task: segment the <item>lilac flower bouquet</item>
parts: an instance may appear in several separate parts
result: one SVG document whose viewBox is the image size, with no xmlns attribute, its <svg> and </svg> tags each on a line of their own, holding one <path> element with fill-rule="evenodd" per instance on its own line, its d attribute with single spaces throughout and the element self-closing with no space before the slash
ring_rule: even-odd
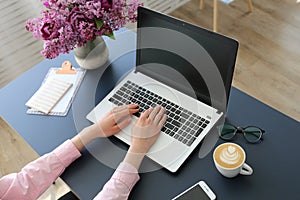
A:
<svg viewBox="0 0 300 200">
<path fill-rule="evenodd" d="M 138 0 L 40 0 L 47 9 L 41 11 L 41 17 L 27 20 L 26 29 L 31 32 L 32 32 L 34 37 L 44 40 L 44 49 L 41 51 L 42 55 L 49 59 L 52 59 L 56 57 L 61 53 L 68 53 L 76 47 L 82 47 L 85 43 L 94 39 L 98 36 L 107 35 L 105 36 L 113 37 L 113 31 L 117 30 L 125 26 L 126 23 L 131 22 L 135 22 L 137 17 L 137 7 L 141 5 Z"/>
</svg>

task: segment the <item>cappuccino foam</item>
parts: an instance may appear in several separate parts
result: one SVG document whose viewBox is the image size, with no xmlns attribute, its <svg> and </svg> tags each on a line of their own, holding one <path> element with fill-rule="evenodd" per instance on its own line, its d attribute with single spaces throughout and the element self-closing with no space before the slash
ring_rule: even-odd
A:
<svg viewBox="0 0 300 200">
<path fill-rule="evenodd" d="M 225 168 L 234 168 L 238 167 L 244 162 L 245 156 L 243 150 L 237 145 L 230 143 L 226 143 L 228 144 L 223 144 L 217 147 L 214 153 L 214 158 L 217 163 L 221 166 Z"/>
</svg>

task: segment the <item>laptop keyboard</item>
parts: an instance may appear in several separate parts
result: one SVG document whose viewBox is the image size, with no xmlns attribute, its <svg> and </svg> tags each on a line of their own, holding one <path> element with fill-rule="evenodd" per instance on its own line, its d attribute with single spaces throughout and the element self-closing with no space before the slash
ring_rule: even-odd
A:
<svg viewBox="0 0 300 200">
<path fill-rule="evenodd" d="M 161 131 L 186 145 L 191 146 L 196 139 L 210 122 L 208 119 L 203 118 L 188 110 L 142 87 L 130 81 L 128 81 L 108 100 L 118 106 L 126 104 L 134 103 L 139 105 L 139 112 L 135 114 L 139 118 L 140 114 L 149 108 L 158 105 L 162 106 L 166 109 L 166 113 L 168 117 L 166 122 Z"/>
</svg>

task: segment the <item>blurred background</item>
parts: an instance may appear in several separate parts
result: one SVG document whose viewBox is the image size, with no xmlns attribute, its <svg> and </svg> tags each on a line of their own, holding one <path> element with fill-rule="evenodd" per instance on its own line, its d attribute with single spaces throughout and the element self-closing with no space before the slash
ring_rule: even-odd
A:
<svg viewBox="0 0 300 200">
<path fill-rule="evenodd" d="M 249 0 L 235 0 L 229 4 L 222 3 L 223 0 L 218 2 L 218 32 L 238 40 L 240 44 L 234 78 L 233 85 L 261 101 L 299 121 L 300 121 L 300 15 L 300 4 L 295 0 L 252 0 L 253 12 L 249 12 L 247 4 Z M 40 54 L 43 45 L 41 40 L 33 38 L 32 34 L 26 31 L 25 26 L 27 19 L 39 16 L 39 11 L 44 8 L 39 0 L 0 0 L 0 19 L 1 23 L 0 32 L 0 89 L 29 69 L 44 59 Z M 213 0 L 204 0 L 204 6 L 200 10 L 200 0 L 141 0 L 146 6 L 211 30 L 213 29 Z"/>
</svg>

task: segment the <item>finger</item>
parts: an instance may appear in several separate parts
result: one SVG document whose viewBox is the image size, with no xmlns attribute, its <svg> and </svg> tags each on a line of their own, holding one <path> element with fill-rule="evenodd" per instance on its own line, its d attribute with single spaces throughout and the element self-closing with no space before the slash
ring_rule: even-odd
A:
<svg viewBox="0 0 300 200">
<path fill-rule="evenodd" d="M 139 105 L 135 104 L 129 104 L 131 105 L 126 105 L 118 107 L 112 111 L 113 116 L 116 123 L 120 122 L 120 121 L 129 116 L 138 111 L 139 110 L 135 108 Z"/>
<path fill-rule="evenodd" d="M 140 120 L 144 120 L 147 119 L 152 112 L 153 110 L 153 108 L 150 108 L 148 109 L 141 114 L 140 119 Z"/>
<path fill-rule="evenodd" d="M 115 107 L 112 109 L 112 112 L 115 113 L 121 112 L 125 110 L 136 109 L 138 108 L 138 104 L 129 104 L 127 105 L 123 105 Z"/>
<path fill-rule="evenodd" d="M 129 112 L 131 115 L 138 112 L 140 110 L 138 109 L 130 109 Z"/>
<path fill-rule="evenodd" d="M 165 123 L 167 119 L 167 115 L 165 113 L 159 122 L 158 125 L 160 129 L 162 128 Z"/>
<path fill-rule="evenodd" d="M 138 104 L 129 104 L 128 107 L 129 109 L 133 109 L 138 107 Z"/>
<path fill-rule="evenodd" d="M 161 108 L 160 106 L 156 106 L 150 114 L 149 117 L 150 120 L 153 121 L 158 112 L 162 109 Z"/>
<path fill-rule="evenodd" d="M 158 124 L 162 118 L 165 113 L 165 108 L 161 107 L 161 108 L 157 114 L 154 118 L 153 122 L 156 124 Z"/>
</svg>

